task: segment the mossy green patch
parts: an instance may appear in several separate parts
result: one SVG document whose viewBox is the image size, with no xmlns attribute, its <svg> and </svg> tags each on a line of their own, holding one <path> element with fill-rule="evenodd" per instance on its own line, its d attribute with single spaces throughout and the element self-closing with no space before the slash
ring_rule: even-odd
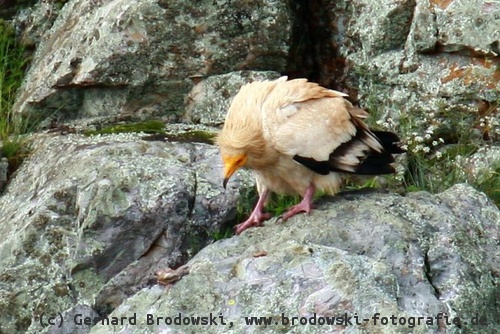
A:
<svg viewBox="0 0 500 334">
<path fill-rule="evenodd" d="M 127 133 L 145 133 L 150 135 L 142 137 L 143 140 L 150 141 L 161 141 L 184 142 L 198 142 L 202 143 L 213 144 L 216 135 L 214 132 L 198 130 L 193 130 L 174 133 L 169 133 L 166 131 L 164 122 L 157 120 L 150 120 L 141 122 L 122 124 L 116 124 L 97 130 L 87 131 L 83 133 L 87 136 L 106 134 Z"/>
<path fill-rule="evenodd" d="M 210 144 L 214 144 L 214 141 L 216 134 L 212 132 L 207 131 L 195 130 L 190 131 L 182 132 L 172 134 L 174 133 L 157 134 L 141 138 L 144 140 L 151 141 L 158 141 L 163 140 L 161 141 L 182 142 L 194 142 Z"/>
<path fill-rule="evenodd" d="M 84 132 L 84 135 L 88 136 L 104 134 L 129 133 L 137 133 L 141 132 L 151 134 L 165 134 L 165 126 L 164 122 L 157 120 L 149 120 L 147 121 L 139 122 L 135 123 L 119 124 L 115 124 L 98 130 L 88 131 Z"/>
<path fill-rule="evenodd" d="M 194 131 L 190 131 L 177 134 L 170 134 L 166 136 L 169 141 L 192 142 L 198 142 L 202 143 L 213 144 L 216 134 L 211 132 L 205 131 L 196 130 Z"/>
</svg>

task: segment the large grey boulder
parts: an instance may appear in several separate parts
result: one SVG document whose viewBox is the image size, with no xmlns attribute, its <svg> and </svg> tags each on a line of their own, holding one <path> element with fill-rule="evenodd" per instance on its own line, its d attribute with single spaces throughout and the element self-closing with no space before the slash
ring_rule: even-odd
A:
<svg viewBox="0 0 500 334">
<path fill-rule="evenodd" d="M 91 306 L 94 312 L 107 313 L 138 289 L 155 281 L 155 270 L 182 265 L 210 241 L 223 225 L 235 218 L 240 186 L 246 187 L 237 179 L 226 192 L 221 183 L 222 168 L 217 149 L 210 145 L 198 143 L 179 143 L 141 140 L 141 134 L 124 134 L 88 137 L 81 135 L 62 136 L 41 134 L 32 139 L 32 154 L 17 172 L 0 199 L 0 310 L 0 333 L 24 332 L 30 325 L 35 326 L 41 315 L 57 314 L 76 305 Z M 245 183 L 248 188 L 253 183 Z"/>
<path fill-rule="evenodd" d="M 499 254 L 500 210 L 482 194 L 461 183 L 440 194 L 412 193 L 404 197 L 394 194 L 372 193 L 347 193 L 336 198 L 324 198 L 310 216 L 299 215 L 280 225 L 274 219 L 261 228 L 253 228 L 238 236 L 218 242 L 203 249 L 189 263 L 190 273 L 169 287 L 144 288 L 128 299 L 104 320 L 91 328 L 91 333 L 125 332 L 130 333 L 406 333 L 431 333 L 443 331 L 447 333 L 495 333 L 500 330 L 498 305 L 500 264 Z M 352 325 L 343 321 L 334 326 L 310 324 L 308 318 L 344 317 L 347 312 Z M 187 325 L 186 317 L 214 317 L 218 326 Z M 271 322 L 267 325 L 248 325 L 244 317 L 265 317 Z M 107 321 L 128 317 L 122 324 L 106 325 Z M 448 319 L 435 320 L 439 312 L 445 313 Z M 378 312 L 380 318 L 375 325 L 373 318 Z M 178 317 L 184 325 L 174 325 Z M 292 321 L 292 317 L 298 317 L 293 325 L 285 320 Z M 425 319 L 418 326 L 418 317 Z"/>
<path fill-rule="evenodd" d="M 285 1 L 268 1 L 250 2 L 246 1 L 208 0 L 194 2 L 150 0 L 131 1 L 125 0 L 106 0 L 100 1 L 72 0 L 65 4 L 51 29 L 44 34 L 36 52 L 33 63 L 19 94 L 15 110 L 33 118 L 57 115 L 63 118 L 115 115 L 143 117 L 153 114 L 177 115 L 182 109 L 183 100 L 196 78 L 237 70 L 248 69 L 284 71 L 288 53 L 290 29 L 290 21 Z"/>
</svg>

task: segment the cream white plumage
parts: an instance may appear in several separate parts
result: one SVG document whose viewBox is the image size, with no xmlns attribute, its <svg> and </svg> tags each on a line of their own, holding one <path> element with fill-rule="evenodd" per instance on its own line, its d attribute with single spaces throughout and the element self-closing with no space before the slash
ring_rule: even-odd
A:
<svg viewBox="0 0 500 334">
<path fill-rule="evenodd" d="M 258 203 L 248 220 L 237 227 L 237 233 L 241 233 L 246 228 L 259 225 L 270 216 L 262 211 L 267 196 L 270 191 L 282 194 L 298 194 L 304 197 L 302 202 L 289 209 L 282 218 L 287 219 L 299 212 L 310 212 L 312 197 L 316 189 L 331 194 L 336 193 L 341 183 L 341 173 L 378 174 L 390 173 L 394 171 L 390 164 L 394 161 L 392 153 L 402 153 L 397 143 L 400 139 L 391 132 L 371 131 L 362 120 L 368 116 L 365 111 L 355 107 L 344 98 L 346 94 L 325 88 L 304 79 L 287 80 L 286 76 L 274 81 L 253 82 L 242 87 L 231 103 L 224 126 L 217 140 L 225 166 L 224 185 L 235 171 L 242 167 L 250 168 L 254 173 L 260 198 Z"/>
</svg>

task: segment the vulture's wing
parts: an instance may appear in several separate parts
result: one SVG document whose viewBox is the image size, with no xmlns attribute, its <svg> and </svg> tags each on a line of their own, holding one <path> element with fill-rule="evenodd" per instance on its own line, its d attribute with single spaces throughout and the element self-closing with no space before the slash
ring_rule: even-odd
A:
<svg viewBox="0 0 500 334">
<path fill-rule="evenodd" d="M 343 98 L 345 94 L 327 89 L 303 79 L 284 81 L 278 82 L 274 88 L 263 102 L 262 109 L 262 126 L 265 139 L 277 150 L 283 154 L 291 156 L 297 162 L 320 174 L 325 175 L 332 171 L 362 174 L 382 174 L 395 172 L 390 164 L 394 159 L 391 153 L 397 153 L 386 150 L 385 140 L 392 146 L 398 138 L 390 133 L 380 132 L 381 136 L 386 138 L 378 138 L 367 126 L 362 120 L 368 116 L 364 110 L 352 106 L 348 101 Z"/>
</svg>

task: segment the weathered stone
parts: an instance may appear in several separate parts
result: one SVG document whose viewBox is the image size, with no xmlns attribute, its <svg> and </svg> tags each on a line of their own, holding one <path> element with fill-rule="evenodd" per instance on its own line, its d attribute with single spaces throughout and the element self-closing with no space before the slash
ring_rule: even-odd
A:
<svg viewBox="0 0 500 334">
<path fill-rule="evenodd" d="M 0 157 L 0 193 L 2 192 L 4 188 L 7 183 L 8 179 L 8 168 L 9 166 L 7 158 L 3 157 Z M 1 150 L 1 145 L 0 148 Z"/>
<path fill-rule="evenodd" d="M 32 144 L 33 153 L 17 172 L 0 199 L 0 278 L 0 331 L 12 333 L 24 330 L 42 314 L 57 314 L 77 304 L 92 305 L 97 312 L 108 312 L 141 287 L 147 286 L 158 268 L 180 265 L 212 240 L 212 236 L 223 225 L 235 217 L 241 179 L 236 179 L 233 187 L 223 192 L 221 179 L 222 168 L 217 149 L 210 145 L 201 144 L 142 141 L 142 134 L 120 134 L 114 135 L 87 137 L 76 135 L 61 136 L 37 135 Z"/>
<path fill-rule="evenodd" d="M 498 60 L 491 60 L 447 54 L 429 55 L 420 55 L 413 71 L 402 74 L 401 65 L 407 60 L 405 51 L 395 51 L 372 58 L 369 64 L 363 61 L 355 54 L 350 59 L 367 70 L 371 74 L 363 77 L 359 84 L 359 97 L 361 104 L 371 109 L 378 108 L 384 110 L 394 118 L 398 119 L 410 112 L 423 115 L 432 114 L 441 115 L 439 120 L 447 120 L 441 114 L 453 111 L 468 113 L 478 113 L 483 101 L 494 101 L 499 98 L 500 84 L 495 78 L 500 74 L 496 64 Z M 463 124 L 469 129 L 472 124 Z M 493 117 L 499 117 L 495 113 Z"/>
<path fill-rule="evenodd" d="M 257 2 L 220 0 L 195 2 L 148 0 L 133 1 L 123 0 L 90 1 L 84 0 L 73 0 L 66 4 L 52 27 L 46 34 L 35 55 L 31 69 L 20 91 L 15 109 L 24 114 L 41 114 L 46 117 L 55 112 L 67 118 L 112 115 L 141 116 L 167 114 L 179 115 L 185 95 L 193 85 L 192 79 L 242 69 L 285 71 L 289 40 L 289 18 L 285 1 L 261 1 Z"/>
<path fill-rule="evenodd" d="M 37 2 L 34 6 L 32 6 L 19 11 L 14 18 L 13 22 L 19 35 L 19 42 L 25 47 L 29 49 L 35 49 L 42 39 L 42 37 L 51 27 L 60 12 L 61 5 L 60 1 L 54 0 L 45 0 Z"/>
<path fill-rule="evenodd" d="M 83 323 L 84 319 L 92 319 L 99 318 L 99 314 L 94 311 L 90 306 L 84 305 L 76 305 L 76 306 L 66 311 L 59 316 L 58 314 L 55 320 L 57 325 L 48 327 L 46 332 L 52 334 L 63 334 L 67 333 L 78 334 L 85 334 L 89 332 L 90 326 L 82 325 L 76 325 Z M 62 318 L 61 326 L 58 326 Z M 45 318 L 43 320 L 47 321 L 47 318 Z"/>
<path fill-rule="evenodd" d="M 430 12 L 434 14 L 435 20 L 435 27 L 437 35 L 437 42 L 444 52 L 471 51 L 476 54 L 487 56 L 500 56 L 500 31 L 498 28 L 500 25 L 500 5 L 494 1 L 475 0 L 463 1 L 452 0 L 450 1 L 431 1 Z M 418 27 L 420 22 L 416 22 Z M 427 23 L 423 21 L 423 26 Z"/>
<path fill-rule="evenodd" d="M 468 158 L 467 168 L 470 168 L 472 174 L 478 175 L 482 173 L 486 170 L 491 169 L 497 164 L 500 163 L 500 147 L 492 146 L 483 146 L 478 151 Z"/>
<path fill-rule="evenodd" d="M 336 83 L 363 107 L 383 118 L 392 118 L 399 124 L 399 118 L 408 119 L 410 114 L 412 118 L 422 119 L 431 114 L 435 116 L 434 124 L 441 124 L 457 133 L 467 133 L 485 111 L 484 104 L 490 105 L 491 111 L 487 114 L 499 124 L 500 116 L 495 106 L 500 99 L 500 81 L 499 58 L 496 51 L 499 44 L 500 6 L 497 2 L 481 1 L 420 1 L 409 0 L 376 2 L 360 1 L 328 1 L 324 4 L 330 24 L 330 43 L 337 48 L 321 58 L 320 71 L 327 73 L 338 73 Z M 425 131 L 430 122 L 423 122 L 418 126 L 414 120 L 410 131 Z M 459 125 L 464 128 L 459 128 L 449 120 L 451 114 L 467 119 Z M 494 140 L 498 140 L 498 126 L 492 132 Z M 323 78 L 324 82 L 330 83 L 327 78 Z"/>
<path fill-rule="evenodd" d="M 268 222 L 265 227 L 250 229 L 240 236 L 218 242 L 205 248 L 189 262 L 190 273 L 165 290 L 158 287 L 143 289 L 120 305 L 109 317 L 137 316 L 136 325 L 106 326 L 99 325 L 92 328 L 91 333 L 106 333 L 112 330 L 133 333 L 283 333 L 367 332 L 402 333 L 428 333 L 446 329 L 446 333 L 476 332 L 493 333 L 499 329 L 497 299 L 500 292 L 498 288 L 500 212 L 484 195 L 465 185 L 458 185 L 438 195 L 423 192 L 410 194 L 405 197 L 392 194 L 368 193 L 347 193 L 335 199 L 324 198 L 312 214 L 295 216 L 285 223 Z M 346 312 L 351 316 L 357 315 L 361 325 L 344 324 L 337 326 L 319 325 L 281 324 L 282 314 L 287 317 L 342 317 Z M 184 317 L 208 316 L 223 317 L 226 325 L 213 326 L 185 325 L 165 325 L 165 317 L 175 318 L 179 313 Z M 432 324 L 417 325 L 417 317 L 434 317 L 440 312 L 446 313 L 450 323 L 454 317 L 461 317 L 461 326 L 447 324 L 434 318 Z M 268 326 L 246 325 L 244 317 L 270 317 L 271 322 Z M 471 324 L 471 318 L 477 315 L 484 318 L 488 325 L 476 326 Z M 406 324 L 392 326 L 390 316 L 405 317 Z M 372 318 L 376 312 L 390 324 L 374 324 Z M 148 315 L 156 321 L 146 325 Z"/>
<path fill-rule="evenodd" d="M 199 123 L 214 126 L 219 126 L 223 124 L 232 99 L 238 92 L 241 86 L 247 83 L 254 81 L 270 80 L 279 78 L 281 75 L 277 72 L 240 71 L 221 75 L 211 76 L 195 85 L 187 97 L 186 111 L 183 117 L 184 121 L 190 123 Z"/>
<path fill-rule="evenodd" d="M 353 43 L 348 47 L 355 48 L 362 54 L 365 59 L 377 55 L 393 50 L 401 49 L 404 45 L 411 26 L 413 11 L 416 0 L 397 0 L 381 1 L 357 0 L 349 2 L 352 10 L 349 16 L 349 35 Z"/>
</svg>

